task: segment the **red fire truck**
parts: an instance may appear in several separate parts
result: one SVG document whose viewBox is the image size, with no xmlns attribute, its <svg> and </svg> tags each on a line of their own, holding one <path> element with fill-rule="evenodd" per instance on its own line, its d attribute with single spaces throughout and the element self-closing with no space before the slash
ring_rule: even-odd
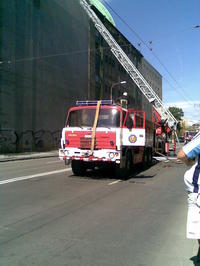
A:
<svg viewBox="0 0 200 266">
<path fill-rule="evenodd" d="M 66 124 L 62 131 L 61 144 L 61 148 L 59 151 L 59 157 L 66 162 L 71 162 L 73 172 L 77 175 L 83 175 L 88 168 L 94 168 L 96 165 L 107 164 L 113 165 L 117 176 L 127 176 L 135 164 L 142 163 L 144 166 L 150 164 L 152 160 L 153 147 L 158 138 L 159 134 L 163 136 L 162 132 L 163 128 L 166 130 L 169 126 L 170 130 L 177 124 L 177 121 L 168 109 L 164 105 L 161 100 L 121 48 L 89 5 L 86 0 L 80 0 L 81 5 L 89 17 L 93 22 L 96 28 L 109 46 L 112 53 L 138 87 L 142 93 L 157 111 L 164 122 L 165 123 L 157 124 L 154 128 L 155 123 L 146 119 L 144 110 L 136 110 L 133 108 L 128 108 L 120 100 L 120 105 L 113 102 L 111 92 L 111 100 L 106 101 L 79 101 L 76 106 L 71 108 L 69 111 Z"/>
<path fill-rule="evenodd" d="M 123 178 L 127 177 L 134 165 L 139 163 L 145 166 L 151 164 L 152 160 L 153 144 L 153 137 L 154 131 L 152 121 L 147 121 L 145 118 L 145 112 L 141 110 L 136 110 L 132 108 L 125 108 L 120 105 L 115 103 L 111 100 L 103 100 L 99 101 L 77 101 L 75 106 L 69 110 L 65 126 L 62 131 L 61 144 L 61 149 L 59 149 L 59 158 L 67 163 L 71 163 L 73 173 L 76 175 L 84 175 L 87 169 L 102 165 L 110 165 L 114 167 L 115 172 L 118 177 Z"/>
</svg>

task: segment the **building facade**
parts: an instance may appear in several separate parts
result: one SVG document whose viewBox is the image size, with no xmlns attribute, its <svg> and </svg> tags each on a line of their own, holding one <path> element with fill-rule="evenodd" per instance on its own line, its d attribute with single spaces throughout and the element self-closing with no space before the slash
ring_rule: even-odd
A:
<svg viewBox="0 0 200 266">
<path fill-rule="evenodd" d="M 124 70 L 111 53 L 108 46 L 96 30 L 81 7 L 78 0 L 31 0 L 13 1 L 1 0 L 0 5 L 0 153 L 24 151 L 57 149 L 60 144 L 60 136 L 61 130 L 64 125 L 68 108 L 74 104 L 76 100 L 95 99 L 108 99 L 110 94 L 110 88 L 112 84 L 125 79 L 127 83 L 125 87 L 117 86 L 113 89 L 113 98 L 120 96 L 124 90 L 128 91 L 131 102 L 137 108 L 142 108 L 144 98 L 136 86 L 130 79 Z M 138 68 L 142 72 L 142 63 L 144 59 L 138 50 L 132 46 L 124 36 L 118 31 L 114 25 L 99 12 L 99 16 L 121 46 Z"/>
<path fill-rule="evenodd" d="M 9 1 L 5 0 L 1 0 L 0 3 L 0 118 L 0 152 L 9 152 L 52 149 L 59 147 L 60 137 L 60 132 L 65 122 L 66 114 L 68 107 L 78 98 L 87 98 L 88 72 L 88 19 L 85 15 L 80 6 L 78 0 L 24 0 L 20 1 L 14 0 Z"/>
</svg>

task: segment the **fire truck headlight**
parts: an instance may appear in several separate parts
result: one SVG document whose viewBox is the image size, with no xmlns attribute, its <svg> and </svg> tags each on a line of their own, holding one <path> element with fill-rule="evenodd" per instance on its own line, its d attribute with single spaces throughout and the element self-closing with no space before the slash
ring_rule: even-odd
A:
<svg viewBox="0 0 200 266">
<path fill-rule="evenodd" d="M 69 151 L 65 150 L 65 155 L 68 156 L 69 155 Z"/>
<path fill-rule="evenodd" d="M 111 152 L 110 151 L 109 156 L 112 160 L 115 156 L 115 153 Z"/>
<path fill-rule="evenodd" d="M 117 113 L 117 110 L 116 109 L 112 109 L 112 113 L 113 115 Z"/>
</svg>

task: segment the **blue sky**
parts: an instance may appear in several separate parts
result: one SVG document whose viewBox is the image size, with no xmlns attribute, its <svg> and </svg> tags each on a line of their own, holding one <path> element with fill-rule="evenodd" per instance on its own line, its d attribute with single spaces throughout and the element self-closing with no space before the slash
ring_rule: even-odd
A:
<svg viewBox="0 0 200 266">
<path fill-rule="evenodd" d="M 141 38 L 148 45 L 152 48 L 151 52 L 142 42 L 140 50 L 144 56 L 160 73 L 163 77 L 163 102 L 167 105 L 181 107 L 185 113 L 185 117 L 195 122 L 200 121 L 200 28 L 193 27 L 200 24 L 200 0 L 154 0 L 150 1 L 146 0 L 141 0 L 137 1 L 131 0 L 105 0 L 112 8 L 118 14 L 124 19 Z M 123 24 L 117 16 L 108 7 L 103 0 L 100 1 L 107 7 L 115 20 L 116 26 L 129 41 L 138 49 L 138 43 L 142 41 Z M 149 45 L 149 41 L 153 42 Z M 155 58 L 159 58 L 159 61 Z"/>
</svg>

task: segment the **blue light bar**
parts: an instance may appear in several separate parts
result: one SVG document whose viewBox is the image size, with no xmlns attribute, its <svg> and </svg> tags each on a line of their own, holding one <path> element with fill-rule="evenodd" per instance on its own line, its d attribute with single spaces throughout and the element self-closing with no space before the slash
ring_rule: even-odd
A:
<svg viewBox="0 0 200 266">
<path fill-rule="evenodd" d="M 88 101 L 88 100 L 86 101 L 76 101 L 76 105 L 79 106 L 88 106 L 97 105 L 98 100 L 97 102 L 97 100 L 92 100 Z M 113 101 L 111 100 L 101 100 L 101 103 L 99 104 L 104 105 L 112 105 L 113 103 Z"/>
</svg>

